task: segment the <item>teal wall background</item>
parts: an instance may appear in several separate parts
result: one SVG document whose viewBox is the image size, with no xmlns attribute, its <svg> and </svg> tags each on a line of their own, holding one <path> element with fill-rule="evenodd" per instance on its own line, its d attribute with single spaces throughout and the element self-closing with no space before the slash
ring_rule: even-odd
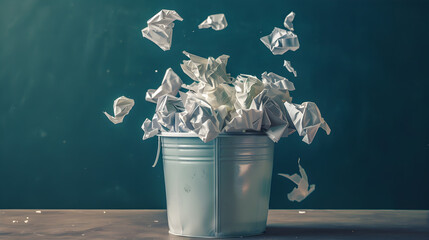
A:
<svg viewBox="0 0 429 240">
<path fill-rule="evenodd" d="M 295 134 L 276 145 L 274 173 L 297 173 L 297 160 L 299 156 L 311 182 L 316 184 L 316 191 L 301 203 L 290 203 L 285 195 L 293 188 L 293 184 L 275 174 L 272 183 L 271 208 L 302 208 L 429 209 L 429 118 L 428 109 L 429 1 L 362 0 L 358 1 L 331 0 L 199 1 L 115 1 L 0 0 L 0 208 L 166 208 L 162 165 L 151 168 L 156 153 L 157 139 L 142 141 L 141 125 L 145 118 L 153 115 L 155 105 L 144 101 L 146 89 L 158 87 L 166 69 L 171 66 L 188 84 L 191 80 L 180 70 L 179 63 L 186 57 L 180 53 L 184 50 L 205 57 L 226 54 L 231 56 L 227 69 L 235 76 L 243 72 L 259 76 L 263 71 L 271 71 L 287 77 L 295 83 L 294 102 L 315 101 L 333 130 L 329 137 L 321 131 L 312 144 L 307 145 Z M 165 52 L 147 39 L 143 39 L 140 32 L 147 20 L 163 8 L 176 10 L 185 20 L 175 25 L 172 50 Z M 281 27 L 285 16 L 292 10 L 297 14 L 294 23 L 301 45 L 298 51 L 275 57 L 259 40 L 260 36 L 269 34 L 274 26 Z M 135 99 L 136 104 L 122 125 L 114 125 L 102 114 L 103 110 L 111 113 L 113 100 L 122 95 Z M 209 15 L 224 12 L 230 25 L 223 31 L 198 30 L 196 26 Z M 295 79 L 282 67 L 283 59 L 291 60 L 299 77 Z"/>
</svg>

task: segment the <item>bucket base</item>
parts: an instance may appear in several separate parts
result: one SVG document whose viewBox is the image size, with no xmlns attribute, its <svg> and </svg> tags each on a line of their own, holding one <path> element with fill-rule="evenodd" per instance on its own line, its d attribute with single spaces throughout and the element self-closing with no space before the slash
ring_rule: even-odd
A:
<svg viewBox="0 0 429 240">
<path fill-rule="evenodd" d="M 231 238 L 237 238 L 248 237 L 257 236 L 265 234 L 265 231 L 261 232 L 250 233 L 243 235 L 229 235 L 211 236 L 202 236 L 186 235 L 173 233 L 170 231 L 169 230 L 169 234 L 176 236 L 182 237 L 197 238 L 207 238 L 214 239 Z"/>
</svg>

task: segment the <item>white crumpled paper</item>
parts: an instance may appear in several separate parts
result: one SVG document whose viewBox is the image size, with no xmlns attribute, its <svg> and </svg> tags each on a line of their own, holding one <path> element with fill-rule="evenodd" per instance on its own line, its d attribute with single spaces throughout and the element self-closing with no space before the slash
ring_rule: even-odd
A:
<svg viewBox="0 0 429 240">
<path fill-rule="evenodd" d="M 198 26 L 199 29 L 207 28 L 211 28 L 217 31 L 225 29 L 228 25 L 224 14 L 215 14 L 207 17 L 207 19 L 205 20 L 200 24 Z"/>
<path fill-rule="evenodd" d="M 237 109 L 248 109 L 252 103 L 253 99 L 264 89 L 264 85 L 262 81 L 260 80 L 255 76 L 244 74 L 240 74 L 236 79 L 234 83 L 235 88 L 236 92 L 236 98 L 235 105 Z"/>
<path fill-rule="evenodd" d="M 181 65 L 183 72 L 191 78 L 194 82 L 188 85 L 182 84 L 182 80 L 174 72 L 171 68 L 167 70 L 161 85 L 157 90 L 149 89 L 146 96 L 146 100 L 157 103 L 155 114 L 151 120 L 146 119 L 142 126 L 144 133 L 143 139 L 150 138 L 162 132 L 192 132 L 196 134 L 205 142 L 210 141 L 223 132 L 264 131 L 275 143 L 297 130 L 299 136 L 304 136 L 303 141 L 310 144 L 320 126 L 329 133 L 328 126 L 321 116 L 318 107 L 313 103 L 304 103 L 300 105 L 293 104 L 289 92 L 295 90 L 294 84 L 284 77 L 271 72 L 265 72 L 261 74 L 262 81 L 255 76 L 245 74 L 241 74 L 234 78 L 225 70 L 229 56 L 222 55 L 216 59 L 212 57 L 204 58 L 185 52 L 184 53 L 190 60 L 184 60 Z M 182 87 L 190 91 L 184 92 L 178 91 Z M 180 97 L 176 97 L 178 92 L 180 93 Z"/>
<path fill-rule="evenodd" d="M 181 93 L 181 98 L 186 110 L 179 115 L 182 125 L 191 131 L 197 134 L 199 138 L 205 142 L 210 141 L 217 137 L 220 132 L 222 126 L 223 118 L 222 114 L 212 108 L 210 104 L 202 99 L 198 98 L 195 94 L 187 92 L 189 93 Z"/>
<path fill-rule="evenodd" d="M 145 140 L 149 138 L 153 137 L 160 133 L 160 129 L 163 128 L 159 124 L 155 115 L 152 121 L 147 118 L 146 118 L 141 127 L 144 132 L 143 138 L 141 139 Z"/>
<path fill-rule="evenodd" d="M 291 65 L 290 61 L 284 60 L 284 64 L 283 65 L 289 72 L 293 73 L 294 77 L 297 77 L 297 73 L 293 67 Z"/>
<path fill-rule="evenodd" d="M 235 100 L 235 91 L 233 86 L 230 86 L 234 79 L 225 71 L 229 56 L 227 55 L 222 55 L 215 59 L 213 57 L 203 58 L 184 51 L 183 53 L 191 60 L 184 60 L 181 65 L 183 72 L 196 82 L 189 85 L 183 85 L 181 86 L 195 93 L 197 97 L 202 99 L 209 103 L 214 109 L 218 109 L 221 106 L 226 106 L 228 110 L 232 110 Z"/>
<path fill-rule="evenodd" d="M 283 105 L 282 97 L 273 94 L 273 92 L 269 89 L 265 89 L 255 97 L 251 105 L 251 108 L 261 110 L 263 116 L 262 121 L 261 130 L 265 132 L 269 138 L 275 142 L 279 141 L 281 137 L 287 137 L 288 133 L 287 129 L 289 125 L 287 118 L 287 114 L 285 109 Z"/>
<path fill-rule="evenodd" d="M 261 38 L 260 39 L 266 47 L 270 49 L 271 52 L 275 55 L 281 55 L 290 50 L 295 51 L 299 48 L 300 44 L 299 46 L 298 36 L 293 33 L 294 32 L 289 31 L 279 28 L 275 27 L 270 35 L 265 36 Z"/>
<path fill-rule="evenodd" d="M 222 55 L 216 58 L 211 57 L 205 58 L 183 51 L 190 60 L 184 60 L 181 65 L 182 71 L 194 81 L 190 84 L 184 84 L 180 78 L 171 68 L 167 69 L 161 84 L 157 89 L 149 89 L 146 94 L 146 100 L 157 104 L 155 113 L 152 119 L 146 119 L 142 126 L 144 133 L 143 139 L 150 138 L 162 132 L 194 132 L 205 142 L 212 140 L 221 132 L 263 131 L 275 142 L 295 131 L 303 137 L 303 141 L 310 144 L 320 127 L 330 134 L 330 128 L 321 116 L 320 111 L 314 103 L 306 102 L 300 105 L 294 104 L 289 92 L 295 90 L 294 84 L 286 78 L 271 72 L 263 72 L 260 80 L 255 76 L 247 74 L 241 74 L 234 78 L 226 71 L 229 55 Z M 154 42 L 165 51 L 170 49 L 174 21 L 183 20 L 175 10 L 162 10 L 146 22 L 148 26 L 142 30 L 143 36 Z M 293 34 L 294 28 L 293 23 L 295 12 L 289 12 L 284 21 L 284 26 L 291 31 L 275 27 L 271 34 L 260 38 L 264 45 L 275 55 L 280 55 L 290 50 L 295 52 L 300 46 L 297 35 Z M 221 30 L 228 25 L 224 14 L 215 14 L 210 16 L 197 27 Z M 115 117 L 106 114 L 111 120 L 121 122 L 124 116 L 128 113 L 119 108 L 117 117 L 115 108 Z M 284 65 L 296 78 L 297 74 L 289 62 L 285 60 Z M 187 89 L 187 92 L 180 92 L 181 88 Z"/>
<path fill-rule="evenodd" d="M 300 175 L 296 174 L 291 175 L 279 173 L 278 175 L 282 176 L 289 179 L 297 185 L 287 196 L 290 201 L 293 201 L 300 202 L 303 200 L 310 194 L 315 190 L 315 184 L 313 184 L 309 185 L 307 175 L 305 171 L 301 166 L 300 163 L 300 159 L 298 159 L 298 163 Z"/>
<path fill-rule="evenodd" d="M 186 132 L 190 129 L 180 129 L 178 125 L 180 121 L 178 120 L 179 116 L 179 113 L 184 111 L 184 108 L 182 100 L 176 97 L 169 94 L 165 94 L 158 98 L 158 100 L 155 113 L 152 120 L 146 119 L 143 124 L 142 127 L 145 133 L 143 137 L 143 140 L 150 138 L 155 136 L 161 132 Z"/>
<path fill-rule="evenodd" d="M 133 99 L 130 99 L 124 96 L 121 96 L 114 101 L 113 105 L 114 113 L 114 117 L 105 112 L 104 113 L 109 120 L 113 123 L 115 124 L 122 123 L 124 118 L 130 111 L 134 105 L 134 103 L 135 103 Z"/>
<path fill-rule="evenodd" d="M 292 31 L 294 31 L 293 23 L 292 23 L 295 17 L 295 13 L 294 12 L 290 12 L 286 17 L 284 21 L 284 26 L 288 29 Z"/>
<path fill-rule="evenodd" d="M 322 128 L 329 135 L 331 131 L 330 127 L 328 125 L 322 117 L 320 112 L 316 104 L 312 102 L 305 102 L 300 105 L 286 102 L 284 104 L 288 113 L 288 117 L 291 123 L 294 127 L 300 136 L 304 136 L 303 141 L 309 144 L 312 142 L 319 128 Z"/>
<path fill-rule="evenodd" d="M 162 126 L 169 131 L 174 132 L 179 131 L 177 130 L 176 129 L 176 120 L 177 114 L 184 111 L 184 107 L 183 103 L 180 98 L 167 94 L 162 96 L 158 99 L 158 100 L 156 108 L 156 112 L 158 123 Z"/>
<path fill-rule="evenodd" d="M 225 132 L 242 132 L 244 129 L 252 131 L 261 131 L 262 124 L 263 120 L 263 111 L 258 109 L 254 109 L 250 108 L 251 109 L 238 109 L 234 111 L 236 112 L 231 112 L 231 117 L 232 117 L 231 121 L 227 121 L 227 123 L 223 130 Z"/>
<path fill-rule="evenodd" d="M 206 87 L 204 86 L 209 85 L 212 89 L 223 83 L 232 83 L 230 76 L 226 71 L 226 66 L 228 61 L 229 55 L 222 55 L 215 59 L 213 57 L 205 58 L 200 57 L 189 53 L 185 51 L 182 52 L 191 60 L 184 60 L 181 66 L 183 72 L 189 76 L 194 81 L 202 83 L 200 89 Z"/>
<path fill-rule="evenodd" d="M 286 78 L 271 72 L 269 73 L 264 72 L 262 75 L 263 83 L 279 90 L 286 91 L 294 91 L 295 89 L 294 84 Z"/>
<path fill-rule="evenodd" d="M 283 102 L 285 101 L 289 102 L 293 102 L 289 92 L 295 90 L 294 84 L 284 77 L 281 76 L 274 73 L 268 73 L 268 74 L 265 72 L 261 74 L 262 80 L 263 84 L 264 82 L 265 89 L 267 89 L 270 96 L 276 96 L 281 98 Z"/>
<path fill-rule="evenodd" d="M 166 94 L 169 94 L 174 96 L 178 93 L 180 88 L 183 83 L 179 76 L 171 69 L 173 68 L 168 68 L 166 71 L 160 87 L 157 88 L 159 89 L 150 89 L 147 91 L 145 99 L 150 102 L 156 103 L 158 98 Z"/>
<path fill-rule="evenodd" d="M 147 21 L 148 26 L 141 31 L 143 36 L 158 45 L 161 49 L 165 51 L 171 48 L 173 29 L 175 20 L 184 21 L 177 12 L 173 10 L 167 10 L 163 9 Z"/>
</svg>

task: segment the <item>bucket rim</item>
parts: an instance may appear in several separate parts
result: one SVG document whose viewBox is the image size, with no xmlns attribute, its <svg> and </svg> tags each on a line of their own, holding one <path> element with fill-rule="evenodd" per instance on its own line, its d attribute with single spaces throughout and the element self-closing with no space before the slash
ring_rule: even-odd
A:
<svg viewBox="0 0 429 240">
<path fill-rule="evenodd" d="M 257 132 L 256 131 L 254 132 L 235 132 L 225 133 L 221 133 L 216 137 L 225 137 L 244 136 L 266 136 L 266 133 L 261 131 Z M 162 132 L 156 136 L 165 137 L 197 137 L 198 139 L 198 135 L 195 133 L 191 132 L 187 133 L 173 132 Z"/>
</svg>

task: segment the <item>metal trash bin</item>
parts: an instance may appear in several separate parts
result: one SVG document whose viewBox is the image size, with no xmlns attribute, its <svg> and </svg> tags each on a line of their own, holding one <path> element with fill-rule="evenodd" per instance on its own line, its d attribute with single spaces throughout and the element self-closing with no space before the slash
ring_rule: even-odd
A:
<svg viewBox="0 0 429 240">
<path fill-rule="evenodd" d="M 194 134 L 186 133 L 161 133 L 161 138 L 167 202 L 167 209 L 169 232 L 174 235 L 196 237 L 213 238 L 247 236 L 261 234 L 265 231 L 269 204 L 273 161 L 274 143 L 263 133 L 249 133 L 221 134 L 215 139 L 206 144 Z"/>
</svg>

